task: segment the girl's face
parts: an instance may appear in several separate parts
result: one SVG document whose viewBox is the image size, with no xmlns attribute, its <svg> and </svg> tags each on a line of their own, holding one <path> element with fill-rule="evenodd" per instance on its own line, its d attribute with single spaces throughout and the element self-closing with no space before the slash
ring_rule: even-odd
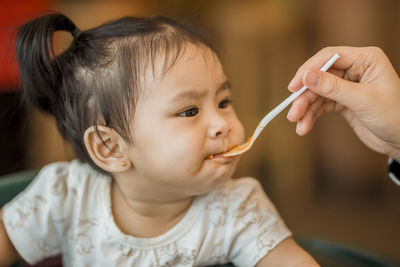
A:
<svg viewBox="0 0 400 267">
<path fill-rule="evenodd" d="M 220 62 L 211 50 L 188 45 L 185 51 L 171 69 L 162 75 L 163 59 L 157 62 L 154 72 L 148 72 L 147 86 L 139 98 L 135 111 L 135 115 L 132 126 L 133 144 L 130 148 L 129 153 L 133 166 L 131 175 L 139 179 L 145 179 L 143 183 L 159 188 L 158 192 L 171 191 L 180 196 L 192 196 L 207 192 L 229 179 L 233 173 L 240 157 L 227 158 L 218 156 L 244 141 L 244 132 L 242 124 L 238 119 L 231 104 L 231 87 L 224 73 Z"/>
</svg>

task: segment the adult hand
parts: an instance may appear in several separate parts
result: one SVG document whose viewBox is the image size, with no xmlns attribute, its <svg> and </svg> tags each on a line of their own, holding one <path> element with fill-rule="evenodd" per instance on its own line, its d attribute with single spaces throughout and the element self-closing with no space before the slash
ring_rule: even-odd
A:
<svg viewBox="0 0 400 267">
<path fill-rule="evenodd" d="M 297 122 L 296 132 L 300 135 L 305 135 L 311 130 L 316 119 L 324 113 L 333 111 L 341 113 L 361 140 L 366 145 L 377 152 L 389 155 L 400 162 L 400 79 L 384 52 L 380 49 L 375 47 L 356 48 L 352 47 L 329 47 L 322 50 L 312 57 L 300 67 L 288 87 L 289 91 L 296 91 L 305 85 L 310 89 L 306 91 L 294 101 L 287 117 L 292 122 Z M 341 56 L 326 73 L 318 70 L 335 52 Z"/>
</svg>

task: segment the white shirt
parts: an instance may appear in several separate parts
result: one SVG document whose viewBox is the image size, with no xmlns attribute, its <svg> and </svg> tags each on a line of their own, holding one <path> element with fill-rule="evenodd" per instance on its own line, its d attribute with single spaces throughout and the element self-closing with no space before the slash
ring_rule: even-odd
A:
<svg viewBox="0 0 400 267">
<path fill-rule="evenodd" d="M 70 163 L 62 162 L 49 165 L 44 168 L 25 191 L 4 207 L 4 225 L 11 241 L 19 253 L 28 263 L 32 264 L 62 252 L 64 266 L 203 266 L 231 262 L 237 266 L 253 266 L 259 261 L 272 249 L 291 234 L 255 178 L 241 178 L 228 181 L 222 187 L 204 195 L 196 197 L 184 218 L 170 230 L 160 236 L 152 238 L 138 238 L 122 233 L 115 223 L 111 209 L 110 191 L 111 187 L 111 178 L 96 171 L 87 164 L 73 161 Z"/>
</svg>

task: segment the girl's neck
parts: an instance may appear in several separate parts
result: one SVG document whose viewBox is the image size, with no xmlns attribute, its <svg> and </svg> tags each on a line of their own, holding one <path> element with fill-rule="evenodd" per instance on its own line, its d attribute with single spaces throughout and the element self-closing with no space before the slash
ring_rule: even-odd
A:
<svg viewBox="0 0 400 267">
<path fill-rule="evenodd" d="M 128 188 L 119 186 L 117 182 L 113 179 L 111 191 L 111 200 L 114 219 L 121 231 L 127 234 L 137 237 L 153 237 L 158 236 L 166 232 L 178 223 L 185 215 L 189 209 L 194 197 L 179 200 L 163 202 L 155 202 L 147 201 L 130 197 L 130 192 L 124 192 Z"/>
</svg>

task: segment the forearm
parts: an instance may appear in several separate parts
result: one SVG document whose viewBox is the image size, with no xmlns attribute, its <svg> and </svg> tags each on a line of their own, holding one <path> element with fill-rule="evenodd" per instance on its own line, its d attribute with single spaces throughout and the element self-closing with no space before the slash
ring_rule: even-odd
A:
<svg viewBox="0 0 400 267">
<path fill-rule="evenodd" d="M 312 257 L 312 256 L 303 249 L 291 238 L 287 238 L 287 239 L 283 241 L 276 247 L 265 256 L 256 266 L 259 267 L 265 267 L 269 266 L 280 267 L 316 267 L 320 266 Z"/>
</svg>

